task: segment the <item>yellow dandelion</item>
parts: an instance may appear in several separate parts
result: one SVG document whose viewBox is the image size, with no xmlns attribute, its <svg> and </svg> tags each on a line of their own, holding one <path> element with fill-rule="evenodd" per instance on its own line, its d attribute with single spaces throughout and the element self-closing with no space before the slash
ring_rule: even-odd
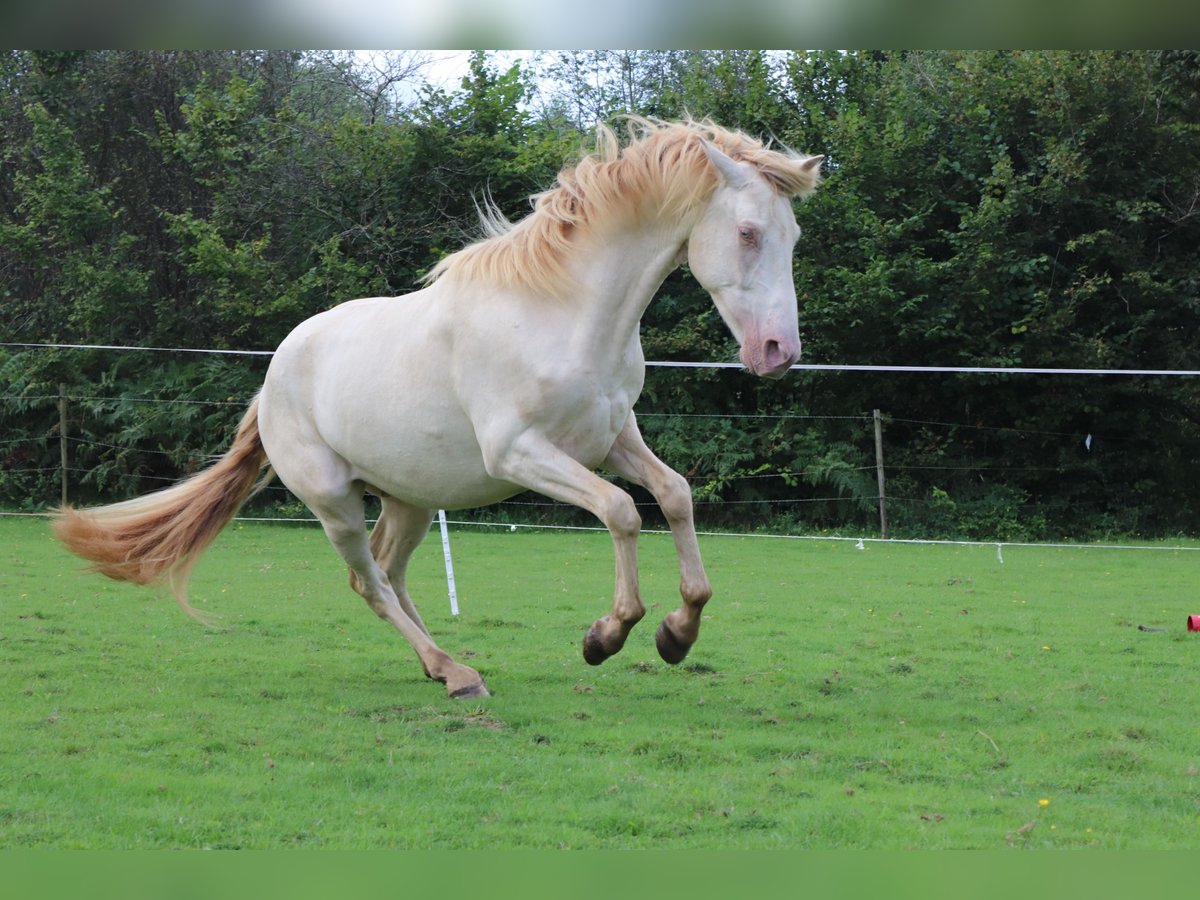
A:
<svg viewBox="0 0 1200 900">
<path fill-rule="evenodd" d="M 1050 806 L 1050 800 L 1043 798 L 1038 801 L 1039 806 L 1043 808 Z"/>
</svg>

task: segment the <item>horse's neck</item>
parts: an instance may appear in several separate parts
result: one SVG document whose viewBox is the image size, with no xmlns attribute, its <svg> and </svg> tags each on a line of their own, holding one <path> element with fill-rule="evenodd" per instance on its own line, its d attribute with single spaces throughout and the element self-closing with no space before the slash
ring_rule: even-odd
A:
<svg viewBox="0 0 1200 900">
<path fill-rule="evenodd" d="M 660 229 L 648 229 L 598 237 L 582 249 L 572 271 L 584 295 L 579 304 L 579 336 L 585 340 L 592 339 L 618 353 L 636 333 L 642 316 L 658 288 L 669 273 L 680 264 L 684 234 Z"/>
</svg>

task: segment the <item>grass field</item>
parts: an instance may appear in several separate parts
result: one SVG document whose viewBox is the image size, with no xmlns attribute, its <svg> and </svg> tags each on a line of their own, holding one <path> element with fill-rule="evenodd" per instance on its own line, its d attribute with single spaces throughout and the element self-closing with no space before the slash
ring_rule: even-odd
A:
<svg viewBox="0 0 1200 900">
<path fill-rule="evenodd" d="M 653 628 L 678 601 L 671 540 L 656 534 L 642 537 L 642 586 L 650 612 L 621 653 L 596 669 L 583 663 L 578 646 L 585 628 L 609 607 L 613 563 L 604 534 L 459 531 L 452 537 L 462 615 L 449 616 L 439 542 L 427 540 L 414 563 L 411 588 L 438 643 L 482 672 L 495 697 L 456 703 L 425 678 L 413 652 L 357 598 L 318 528 L 235 523 L 196 569 L 191 599 L 215 620 L 209 627 L 188 619 L 171 600 L 87 574 L 54 544 L 42 519 L 0 519 L 0 847 L 89 848 L 435 848 L 877 848 L 1200 847 L 1200 635 L 1185 632 L 1186 615 L 1200 612 L 1200 553 L 1006 547 L 930 546 L 712 537 L 701 539 L 715 591 L 700 641 L 682 667 L 667 667 L 654 652 Z"/>
</svg>

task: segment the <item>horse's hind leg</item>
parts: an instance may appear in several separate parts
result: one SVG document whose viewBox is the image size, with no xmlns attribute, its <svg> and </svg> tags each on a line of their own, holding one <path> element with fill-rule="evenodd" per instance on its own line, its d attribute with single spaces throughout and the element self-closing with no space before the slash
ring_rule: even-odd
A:
<svg viewBox="0 0 1200 900">
<path fill-rule="evenodd" d="M 380 492 L 382 507 L 379 519 L 370 532 L 370 546 L 373 557 L 384 570 L 405 614 L 425 633 L 430 634 L 407 590 L 406 577 L 409 562 L 414 551 L 427 535 L 434 515 L 434 511 L 406 504 Z M 350 585 L 361 594 L 360 581 L 352 568 L 350 572 Z M 426 675 L 431 678 L 436 677 L 426 668 Z"/>
<path fill-rule="evenodd" d="M 370 549 L 375 560 L 384 570 L 405 614 L 425 633 L 429 633 L 407 590 L 406 579 L 408 564 L 414 551 L 427 535 L 434 515 L 434 511 L 409 505 L 387 495 L 379 494 L 382 505 L 380 517 L 370 533 Z M 361 594 L 358 577 L 351 568 L 350 573 L 351 586 Z"/>
<path fill-rule="evenodd" d="M 456 662 L 433 642 L 420 619 L 410 616 L 408 610 L 415 611 L 402 588 L 394 589 L 387 573 L 374 556 L 364 523 L 364 504 L 359 490 L 351 490 L 338 497 L 301 497 L 321 521 L 327 536 L 349 567 L 352 585 L 379 617 L 392 624 L 413 647 L 429 677 L 444 683 L 450 696 L 457 698 L 489 696 L 489 692 L 478 672 Z M 412 517 L 389 517 L 376 545 L 386 563 L 398 572 L 403 586 L 403 572 L 413 546 L 408 546 L 414 530 Z"/>
</svg>

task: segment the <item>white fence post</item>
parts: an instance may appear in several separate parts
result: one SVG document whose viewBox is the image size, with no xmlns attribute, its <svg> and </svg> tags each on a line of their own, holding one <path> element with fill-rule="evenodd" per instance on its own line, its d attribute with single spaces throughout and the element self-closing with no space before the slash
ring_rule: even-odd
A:
<svg viewBox="0 0 1200 900">
<path fill-rule="evenodd" d="M 446 572 L 451 614 L 456 617 L 459 612 L 449 537 L 446 515 L 444 509 L 439 509 L 438 514 Z"/>
</svg>

